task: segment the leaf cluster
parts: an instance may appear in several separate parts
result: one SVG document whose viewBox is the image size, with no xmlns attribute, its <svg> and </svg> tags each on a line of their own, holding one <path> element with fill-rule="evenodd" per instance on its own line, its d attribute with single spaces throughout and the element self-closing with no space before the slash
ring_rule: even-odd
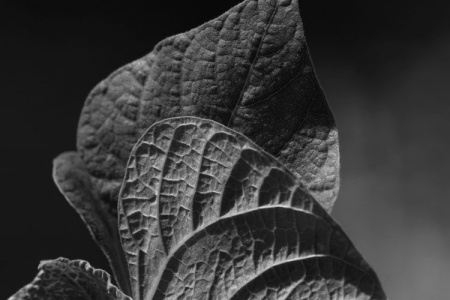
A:
<svg viewBox="0 0 450 300">
<path fill-rule="evenodd" d="M 81 217 L 95 240 L 109 260 L 115 281 L 104 271 L 93 268 L 87 262 L 62 258 L 42 262 L 35 279 L 9 299 L 368 299 L 386 299 L 376 275 L 330 215 L 339 187 L 339 151 L 336 125 L 316 76 L 308 50 L 296 0 L 246 0 L 222 15 L 190 31 L 163 40 L 147 55 L 119 69 L 97 85 L 89 95 L 81 112 L 77 136 L 77 151 L 64 153 L 54 160 L 53 177 L 60 191 Z"/>
</svg>

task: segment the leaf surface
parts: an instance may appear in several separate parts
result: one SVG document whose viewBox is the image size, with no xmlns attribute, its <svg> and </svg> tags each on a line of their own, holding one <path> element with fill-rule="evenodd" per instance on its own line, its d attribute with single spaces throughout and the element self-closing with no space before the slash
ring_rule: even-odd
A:
<svg viewBox="0 0 450 300">
<path fill-rule="evenodd" d="M 243 135 L 213 121 L 191 117 L 170 118 L 154 124 L 141 137 L 131 152 L 119 198 L 119 229 L 128 262 L 134 299 L 367 299 L 386 299 L 376 275 L 363 259 L 343 231 L 314 199 L 302 182 L 276 159 Z"/>
<path fill-rule="evenodd" d="M 111 211 L 110 207 L 100 200 L 97 191 L 92 186 L 90 176 L 82 160 L 76 152 L 67 152 L 59 155 L 53 162 L 53 178 L 57 186 L 72 207 L 77 211 L 84 222 L 87 226 L 93 238 L 100 247 L 106 256 L 112 268 L 116 281 L 121 289 L 131 295 L 127 265 L 120 241 L 117 225 L 116 210 Z"/>
<path fill-rule="evenodd" d="M 167 118 L 179 116 L 195 116 L 214 120 L 246 135 L 265 150 L 275 156 L 302 180 L 305 186 L 326 209 L 330 211 L 337 195 L 339 183 L 339 157 L 337 129 L 333 118 L 315 74 L 306 43 L 297 0 L 246 0 L 222 15 L 190 31 L 166 39 L 157 44 L 151 53 L 117 70 L 95 87 L 86 100 L 79 122 L 77 146 L 99 196 L 114 209 L 117 194 L 123 178 L 125 165 L 134 144 L 146 129 L 155 122 Z"/>
<path fill-rule="evenodd" d="M 38 267 L 39 271 L 37 275 L 31 283 L 25 286 L 8 299 L 11 300 L 40 300 L 44 299 L 73 300 L 89 300 L 93 299 L 102 300 L 132 300 L 111 283 L 110 277 L 105 271 L 91 267 L 86 261 L 80 260 L 70 260 L 63 258 L 59 258 L 54 260 L 42 261 Z"/>
</svg>

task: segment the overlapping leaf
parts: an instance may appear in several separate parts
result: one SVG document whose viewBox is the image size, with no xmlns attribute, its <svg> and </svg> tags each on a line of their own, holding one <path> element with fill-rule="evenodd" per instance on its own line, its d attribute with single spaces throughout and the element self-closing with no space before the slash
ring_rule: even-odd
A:
<svg viewBox="0 0 450 300">
<path fill-rule="evenodd" d="M 189 115 L 212 119 L 246 135 L 268 152 L 275 156 L 302 180 L 305 186 L 329 212 L 337 195 L 339 183 L 339 162 L 338 139 L 335 123 L 315 74 L 306 43 L 297 0 L 246 0 L 221 16 L 190 31 L 166 39 L 157 44 L 151 53 L 119 69 L 95 87 L 88 97 L 82 111 L 78 128 L 77 147 L 82 162 L 72 166 L 72 159 L 59 158 L 58 165 L 68 174 L 73 167 L 78 181 L 89 186 L 89 191 L 65 196 L 83 218 L 97 242 L 109 258 L 115 275 L 124 290 L 128 290 L 127 282 L 120 278 L 123 273 L 124 260 L 116 251 L 120 248 L 117 230 L 113 225 L 117 222 L 117 194 L 121 186 L 126 162 L 133 146 L 144 131 L 156 121 L 171 117 Z M 54 180 L 65 194 L 66 179 L 73 181 L 70 177 L 63 175 Z M 82 206 L 96 207 L 93 214 Z"/>
<path fill-rule="evenodd" d="M 306 186 L 326 209 L 330 210 L 337 194 L 338 184 L 339 156 L 335 123 L 315 74 L 306 43 L 297 0 L 246 0 L 219 17 L 188 32 L 168 38 L 159 43 L 150 54 L 119 69 L 98 85 L 90 94 L 82 111 L 78 131 L 78 149 L 100 197 L 115 209 L 115 197 L 122 181 L 125 165 L 133 145 L 147 128 L 156 121 L 171 117 L 189 115 L 212 119 L 248 136 L 265 150 L 275 156 L 291 170 L 302 178 Z"/>
<path fill-rule="evenodd" d="M 91 267 L 86 261 L 80 260 L 75 260 L 71 261 L 64 258 L 59 258 L 54 260 L 42 261 L 39 267 L 39 273 L 31 283 L 25 286 L 7 300 L 38 300 L 47 299 L 70 300 L 89 300 L 93 299 L 102 300 L 133 300 L 116 288 L 112 283 L 109 275 L 105 271 Z"/>
<path fill-rule="evenodd" d="M 386 299 L 376 276 L 340 228 L 308 192 L 303 183 L 272 156 L 268 154 L 244 136 L 216 122 L 191 117 L 166 119 L 151 126 L 138 141 L 131 153 L 119 199 L 119 229 L 129 265 L 134 300 L 149 299 Z"/>
</svg>

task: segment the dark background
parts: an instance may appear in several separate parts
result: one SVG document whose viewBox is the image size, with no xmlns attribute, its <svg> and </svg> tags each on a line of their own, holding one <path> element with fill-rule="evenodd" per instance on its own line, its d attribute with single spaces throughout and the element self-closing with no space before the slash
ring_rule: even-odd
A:
<svg viewBox="0 0 450 300">
<path fill-rule="evenodd" d="M 334 1 L 301 1 L 300 6 L 309 45 L 317 72 L 337 121 L 340 133 L 342 188 L 333 214 L 378 274 L 390 299 L 445 299 L 448 295 L 450 264 L 449 216 L 450 210 L 450 141 L 448 132 L 450 128 L 450 26 L 450 1 Z M 84 4 L 78 1 L 39 1 L 33 4 L 25 1 L 0 1 L 0 119 L 1 137 L 0 298 L 6 298 L 34 277 L 39 260 L 59 257 L 82 258 L 99 268 L 109 269 L 105 259 L 90 237 L 81 220 L 58 192 L 51 178 L 51 160 L 61 152 L 75 149 L 75 138 L 79 112 L 90 89 L 115 69 L 146 54 L 160 39 L 190 29 L 220 14 L 240 1 L 168 1 L 160 2 L 147 0 L 142 2 L 128 1 Z"/>
</svg>

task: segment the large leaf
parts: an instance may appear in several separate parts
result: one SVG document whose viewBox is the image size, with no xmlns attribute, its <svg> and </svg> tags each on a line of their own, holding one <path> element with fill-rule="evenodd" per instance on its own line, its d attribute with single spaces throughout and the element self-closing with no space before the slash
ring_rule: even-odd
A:
<svg viewBox="0 0 450 300">
<path fill-rule="evenodd" d="M 130 295 L 131 292 L 127 266 L 122 248 L 120 244 L 120 239 L 117 228 L 117 219 L 113 216 L 116 214 L 116 210 L 111 211 L 109 206 L 99 199 L 96 189 L 93 188 L 84 164 L 77 152 L 65 152 L 53 160 L 53 178 L 59 189 L 73 208 L 78 212 L 88 228 L 93 238 L 100 246 L 107 258 L 112 268 L 117 283 L 122 290 Z"/>
<path fill-rule="evenodd" d="M 117 70 L 93 89 L 83 107 L 78 130 L 78 149 L 101 199 L 115 209 L 116 197 L 124 175 L 124 167 L 134 144 L 146 129 L 156 121 L 175 116 L 196 116 L 214 120 L 244 134 L 277 158 L 302 179 L 306 187 L 329 212 L 337 195 L 339 180 L 339 162 L 338 139 L 335 123 L 315 74 L 306 43 L 297 0 L 246 0 L 219 17 L 192 30 L 166 39 L 157 44 L 151 53 Z"/>
<path fill-rule="evenodd" d="M 77 145 L 83 164 L 75 164 L 77 175 L 87 177 L 78 179 L 89 185 L 91 189 L 76 199 L 65 195 L 76 209 L 86 202 L 98 209 L 95 215 L 90 216 L 90 210 L 79 211 L 84 220 L 97 220 L 86 223 L 97 242 L 110 259 L 116 278 L 123 271 L 123 261 L 115 252 L 120 249 L 119 240 L 110 239 L 117 235 L 117 229 L 109 225 L 117 222 L 117 195 L 122 182 L 126 162 L 133 146 L 144 131 L 156 121 L 175 116 L 191 115 L 212 119 L 243 133 L 276 157 L 301 178 L 306 187 L 327 210 L 331 211 L 339 186 L 339 162 L 338 137 L 334 120 L 314 72 L 305 39 L 297 1 L 276 0 L 246 0 L 221 16 L 191 31 L 168 38 L 157 44 L 151 53 L 119 69 L 95 87 L 88 97 L 82 111 L 79 123 Z M 127 290 L 126 282 L 118 277 L 121 288 Z M 68 160 L 66 168 L 73 167 Z M 110 233 L 102 234 L 105 227 Z"/>
<path fill-rule="evenodd" d="M 105 271 L 92 268 L 86 261 L 80 260 L 75 260 L 71 261 L 64 258 L 59 258 L 54 260 L 42 261 L 38 268 L 39 272 L 32 282 L 21 289 L 8 299 L 11 300 L 40 300 L 44 299 L 73 300 L 89 300 L 93 299 L 102 300 L 133 300 L 116 288 L 111 282 L 110 277 Z"/>
<path fill-rule="evenodd" d="M 244 136 L 216 122 L 192 117 L 170 118 L 154 124 L 144 133 L 131 152 L 119 198 L 119 228 L 128 261 L 134 300 L 149 299 L 386 299 L 376 275 L 362 258 L 343 231 L 314 199 L 300 180 L 278 161 Z"/>
</svg>

